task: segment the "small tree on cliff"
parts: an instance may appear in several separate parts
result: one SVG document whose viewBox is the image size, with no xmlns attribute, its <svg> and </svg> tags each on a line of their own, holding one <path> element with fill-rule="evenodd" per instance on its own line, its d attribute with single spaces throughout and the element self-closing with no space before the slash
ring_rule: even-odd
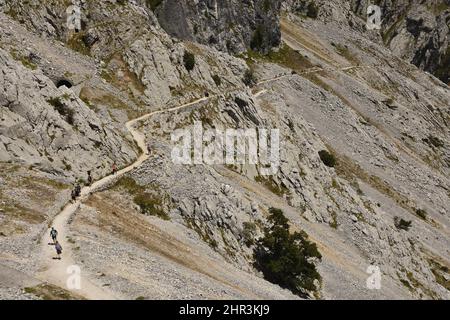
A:
<svg viewBox="0 0 450 320">
<path fill-rule="evenodd" d="M 314 292 L 318 289 L 315 284 L 315 280 L 321 280 L 321 277 L 315 267 L 314 260 L 321 259 L 321 255 L 317 249 L 316 245 L 308 240 L 305 232 L 296 232 L 292 234 L 289 231 L 289 227 L 288 220 L 280 209 L 270 208 L 269 226 L 265 228 L 264 237 L 258 241 L 257 245 L 254 252 L 254 264 L 255 268 L 262 272 L 265 279 L 282 287 L 291 290 L 293 293 L 303 297 L 307 296 L 308 292 Z"/>
</svg>

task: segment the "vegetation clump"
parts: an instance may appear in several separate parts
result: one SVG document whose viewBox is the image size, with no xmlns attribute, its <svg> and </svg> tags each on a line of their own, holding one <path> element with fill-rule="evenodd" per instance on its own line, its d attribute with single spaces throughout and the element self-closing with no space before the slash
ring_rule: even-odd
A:
<svg viewBox="0 0 450 320">
<path fill-rule="evenodd" d="M 416 209 L 415 213 L 416 213 L 417 216 L 423 220 L 427 221 L 427 215 L 428 215 L 426 211 L 423 209 Z"/>
<path fill-rule="evenodd" d="M 336 164 L 336 159 L 334 155 L 325 150 L 320 150 L 319 153 L 320 158 L 322 161 L 326 166 L 334 168 Z"/>
<path fill-rule="evenodd" d="M 402 230 L 409 231 L 410 227 L 411 229 L 412 221 L 408 221 L 398 217 L 395 217 L 394 219 L 394 223 L 397 229 Z"/>
<path fill-rule="evenodd" d="M 148 8 L 149 6 L 152 11 L 155 11 L 160 4 L 161 4 L 163 0 L 146 0 Z"/>
<path fill-rule="evenodd" d="M 249 68 L 251 69 L 246 70 L 245 74 L 244 75 L 243 80 L 242 80 L 245 85 L 249 87 L 253 87 L 257 82 L 253 69 Z"/>
<path fill-rule="evenodd" d="M 263 27 L 262 25 L 258 25 L 254 33 L 250 43 L 250 48 L 253 50 L 258 51 L 262 49 L 264 41 L 264 32 Z"/>
<path fill-rule="evenodd" d="M 188 51 L 185 51 L 184 55 L 183 60 L 185 67 L 188 71 L 192 71 L 194 68 L 196 63 L 195 56 L 194 54 Z"/>
<path fill-rule="evenodd" d="M 216 85 L 217 86 L 219 87 L 221 85 L 222 81 L 219 75 L 213 75 L 212 78 L 214 81 Z"/>
<path fill-rule="evenodd" d="M 263 273 L 265 279 L 282 287 L 291 290 L 293 293 L 302 297 L 308 297 L 310 292 L 316 293 L 318 289 L 316 283 L 321 281 L 321 277 L 315 266 L 315 261 L 322 258 L 315 244 L 309 241 L 306 233 L 302 231 L 300 232 L 290 233 L 288 220 L 280 209 L 273 208 L 269 209 L 270 215 L 268 219 L 269 225 L 264 231 L 264 237 L 259 240 L 254 251 L 254 264 L 255 268 Z"/>
<path fill-rule="evenodd" d="M 52 105 L 55 109 L 66 121 L 68 123 L 71 125 L 75 124 L 74 123 L 74 111 L 66 106 L 62 101 L 63 100 L 59 97 L 55 97 L 57 98 L 52 98 L 47 101 L 50 105 Z"/>
<path fill-rule="evenodd" d="M 118 186 L 122 188 L 127 190 L 130 194 L 134 196 L 133 201 L 140 209 L 141 213 L 145 215 L 156 216 L 164 220 L 168 220 L 170 219 L 168 215 L 163 208 L 163 202 L 161 197 L 158 197 L 146 191 L 145 187 L 138 185 L 134 179 L 128 177 L 124 177 L 119 181 Z"/>
<path fill-rule="evenodd" d="M 307 17 L 314 19 L 316 19 L 318 17 L 319 9 L 317 5 L 313 2 L 311 2 L 307 5 L 307 9 L 306 13 Z"/>
<path fill-rule="evenodd" d="M 244 222 L 243 225 L 243 231 L 242 233 L 244 242 L 247 247 L 250 247 L 254 245 L 255 243 L 255 236 L 257 231 L 257 227 L 255 223 L 249 222 Z"/>
</svg>

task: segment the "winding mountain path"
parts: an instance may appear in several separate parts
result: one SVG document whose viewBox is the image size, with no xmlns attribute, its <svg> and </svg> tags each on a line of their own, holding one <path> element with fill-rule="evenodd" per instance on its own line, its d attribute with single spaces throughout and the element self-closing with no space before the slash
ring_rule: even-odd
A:
<svg viewBox="0 0 450 320">
<path fill-rule="evenodd" d="M 50 229 L 48 229 L 41 239 L 41 253 L 40 270 L 36 276 L 39 279 L 53 284 L 63 288 L 70 289 L 67 282 L 76 271 L 73 267 L 76 263 L 73 258 L 70 242 L 66 235 L 69 234 L 68 229 L 72 217 L 83 202 L 91 195 L 105 186 L 109 185 L 127 173 L 138 167 L 149 158 L 144 136 L 136 127 L 138 123 L 158 114 L 175 111 L 189 107 L 208 100 L 216 96 L 207 97 L 169 109 L 154 111 L 143 116 L 132 120 L 126 123 L 126 127 L 141 150 L 142 152 L 135 162 L 119 171 L 115 174 L 108 175 L 89 186 L 82 188 L 81 195 L 75 202 L 67 204 L 60 213 L 56 216 L 51 225 L 58 231 L 59 235 L 58 240 L 63 248 L 63 252 L 61 256 L 62 260 L 55 260 L 56 254 L 54 246 L 50 244 Z M 77 294 L 92 300 L 102 300 L 121 299 L 122 297 L 112 294 L 109 290 L 99 287 L 89 280 L 89 276 L 85 275 L 81 269 L 81 289 L 74 289 Z"/>
<path fill-rule="evenodd" d="M 58 231 L 59 235 L 58 240 L 63 248 L 63 252 L 61 256 L 61 260 L 55 260 L 56 253 L 54 246 L 50 244 L 50 228 L 41 238 L 41 254 L 39 263 L 40 268 L 35 278 L 69 290 L 68 281 L 77 269 L 72 268 L 77 265 L 73 258 L 72 250 L 70 240 L 67 236 L 69 233 L 69 227 L 72 218 L 81 205 L 90 195 L 107 186 L 112 184 L 125 174 L 141 166 L 149 157 L 145 140 L 145 136 L 137 129 L 137 125 L 141 122 L 159 114 L 178 111 L 221 96 L 223 94 L 216 94 L 208 97 L 204 97 L 191 102 L 175 107 L 151 112 L 140 117 L 127 122 L 126 127 L 141 150 L 141 155 L 137 158 L 135 162 L 113 174 L 107 176 L 95 182 L 90 186 L 82 187 L 81 195 L 75 202 L 67 204 L 60 213 L 56 216 L 51 225 Z M 120 299 L 125 298 L 113 293 L 106 288 L 98 286 L 89 279 L 90 275 L 80 270 L 81 284 L 81 289 L 72 289 L 76 294 L 90 300 L 107 300 Z M 255 87 L 291 76 L 293 74 L 283 74 L 272 78 L 263 80 L 257 83 Z M 319 72 L 324 69 L 315 67 L 310 69 L 305 70 L 300 74 L 305 74 Z M 256 98 L 268 91 L 265 88 L 252 94 Z M 236 91 L 240 88 L 233 88 L 226 92 Z"/>
</svg>

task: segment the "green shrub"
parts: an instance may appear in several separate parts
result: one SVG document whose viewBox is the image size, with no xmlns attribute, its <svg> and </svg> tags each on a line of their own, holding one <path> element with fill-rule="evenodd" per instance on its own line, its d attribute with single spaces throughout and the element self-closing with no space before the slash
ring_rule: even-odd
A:
<svg viewBox="0 0 450 320">
<path fill-rule="evenodd" d="M 195 59 L 195 55 L 192 53 L 188 51 L 185 51 L 183 59 L 184 63 L 185 66 L 188 71 L 192 71 L 194 68 L 196 63 Z"/>
<path fill-rule="evenodd" d="M 436 148 L 440 148 L 444 147 L 444 142 L 440 139 L 437 137 L 430 135 L 428 137 L 423 139 L 423 141 L 429 145 L 434 147 Z"/>
<path fill-rule="evenodd" d="M 320 158 L 325 165 L 329 167 L 335 167 L 336 163 L 336 159 L 334 155 L 325 150 L 320 150 L 319 153 Z"/>
<path fill-rule="evenodd" d="M 220 86 L 222 82 L 220 76 L 216 75 L 215 75 L 212 77 L 214 81 L 217 86 Z"/>
<path fill-rule="evenodd" d="M 155 11 L 157 7 L 161 4 L 163 0 L 146 0 L 148 8 L 149 6 L 152 11 Z"/>
<path fill-rule="evenodd" d="M 415 211 L 417 216 L 424 220 L 427 220 L 427 215 L 428 215 L 426 211 L 422 209 L 416 209 L 416 211 Z"/>
<path fill-rule="evenodd" d="M 319 10 L 317 6 L 314 2 L 310 2 L 307 7 L 307 11 L 306 13 L 307 17 L 314 19 L 316 19 L 318 16 L 318 12 Z"/>
<path fill-rule="evenodd" d="M 262 48 L 264 40 L 264 34 L 263 27 L 262 25 L 258 25 L 254 33 L 250 43 L 250 48 L 253 50 L 258 51 Z"/>
<path fill-rule="evenodd" d="M 394 219 L 394 223 L 397 229 L 408 231 L 409 231 L 410 228 L 412 224 L 412 221 L 408 221 L 398 217 L 395 217 Z"/>
<path fill-rule="evenodd" d="M 52 98 L 47 101 L 50 105 L 52 105 L 59 114 L 65 118 L 66 122 L 73 126 L 74 122 L 74 111 L 66 106 L 63 102 L 62 102 L 60 97 L 56 97 L 58 98 Z"/>
<path fill-rule="evenodd" d="M 245 73 L 243 79 L 243 83 L 249 87 L 250 87 L 254 86 L 257 82 L 256 77 L 255 77 L 253 69 L 248 69 Z"/>
<path fill-rule="evenodd" d="M 293 293 L 306 298 L 309 291 L 317 292 L 317 288 L 315 284 L 315 280 L 321 281 L 321 277 L 317 270 L 313 260 L 322 258 L 315 243 L 308 241 L 306 232 L 300 232 L 290 233 L 289 228 L 288 220 L 280 209 L 270 208 L 270 215 L 268 219 L 270 226 L 265 228 L 263 238 L 259 240 L 254 252 L 254 264 L 255 268 L 263 273 L 265 279 L 282 287 L 291 290 Z"/>
<path fill-rule="evenodd" d="M 249 247 L 253 246 L 255 243 L 255 237 L 257 228 L 255 223 L 249 222 L 244 222 L 243 225 L 243 235 L 244 243 Z"/>
</svg>

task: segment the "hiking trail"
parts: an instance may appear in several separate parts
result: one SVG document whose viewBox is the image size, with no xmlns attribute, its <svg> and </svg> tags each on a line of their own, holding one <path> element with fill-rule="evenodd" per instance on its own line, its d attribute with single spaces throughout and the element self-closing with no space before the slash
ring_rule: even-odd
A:
<svg viewBox="0 0 450 320">
<path fill-rule="evenodd" d="M 141 166 L 149 157 L 145 140 L 145 136 L 137 128 L 137 124 L 158 114 L 173 112 L 190 107 L 223 95 L 223 93 L 201 98 L 181 105 L 176 107 L 154 111 L 137 118 L 129 121 L 125 124 L 127 129 L 142 152 L 136 160 L 136 161 L 113 174 L 108 175 L 88 186 L 82 187 L 80 197 L 73 203 L 69 202 L 50 224 L 48 229 L 41 238 L 41 252 L 39 264 L 40 268 L 36 275 L 37 279 L 56 285 L 62 288 L 68 289 L 68 280 L 73 273 L 70 273 L 72 266 L 77 266 L 72 254 L 72 246 L 68 237 L 69 232 L 68 227 L 73 216 L 79 208 L 82 203 L 91 195 L 106 186 L 111 184 L 116 180 L 133 170 Z M 90 275 L 81 270 L 81 288 L 69 290 L 87 299 L 94 300 L 112 300 L 125 298 L 113 293 L 105 287 L 100 287 L 90 280 Z M 56 260 L 56 251 L 53 245 L 51 245 L 50 230 L 53 226 L 58 232 L 58 240 L 63 249 L 61 260 Z M 257 83 L 255 87 L 271 82 L 295 75 L 296 74 L 283 74 L 272 78 L 263 80 Z M 299 75 L 303 74 L 319 72 L 324 69 L 315 67 L 304 71 Z M 256 98 L 268 91 L 265 88 L 252 94 Z M 240 88 L 232 88 L 226 92 L 231 92 Z M 348 67 L 337 70 L 346 71 Z"/>
</svg>

